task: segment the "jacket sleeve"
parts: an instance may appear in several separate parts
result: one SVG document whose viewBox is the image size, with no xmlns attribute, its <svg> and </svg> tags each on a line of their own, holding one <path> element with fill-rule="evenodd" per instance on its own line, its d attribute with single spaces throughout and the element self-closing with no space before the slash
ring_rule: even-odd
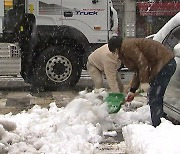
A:
<svg viewBox="0 0 180 154">
<path fill-rule="evenodd" d="M 135 91 L 139 88 L 140 84 L 139 73 L 134 73 L 133 78 L 131 84 L 131 86 L 130 91 L 134 93 L 135 93 Z"/>
<path fill-rule="evenodd" d="M 112 92 L 117 93 L 119 93 L 120 92 L 117 80 L 117 74 L 116 76 L 117 72 L 117 65 L 114 60 L 114 62 L 110 61 L 112 60 L 107 60 L 104 65 L 104 72 L 106 76 L 108 84 Z"/>
</svg>

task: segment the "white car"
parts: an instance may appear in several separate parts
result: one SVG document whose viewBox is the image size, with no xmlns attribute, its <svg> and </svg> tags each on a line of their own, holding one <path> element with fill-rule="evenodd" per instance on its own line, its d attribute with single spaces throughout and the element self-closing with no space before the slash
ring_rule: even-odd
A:
<svg viewBox="0 0 180 154">
<path fill-rule="evenodd" d="M 176 71 L 171 80 L 167 88 L 164 99 L 164 112 L 168 115 L 180 122 L 180 12 L 179 12 L 166 23 L 156 34 L 151 35 L 145 38 L 149 38 L 160 42 L 166 46 L 166 47 L 170 48 L 173 53 L 174 51 L 175 57 L 175 59 L 177 63 L 177 66 Z"/>
</svg>

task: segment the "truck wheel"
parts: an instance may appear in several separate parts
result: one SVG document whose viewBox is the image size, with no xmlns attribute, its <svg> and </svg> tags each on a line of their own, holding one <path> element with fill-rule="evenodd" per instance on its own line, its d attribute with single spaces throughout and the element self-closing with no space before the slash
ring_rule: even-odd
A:
<svg viewBox="0 0 180 154">
<path fill-rule="evenodd" d="M 35 76 L 33 85 L 35 86 L 39 86 L 45 88 L 49 87 L 50 88 L 55 88 L 70 87 L 75 86 L 81 76 L 82 66 L 80 59 L 78 55 L 71 47 L 65 46 L 57 46 L 55 47 L 50 47 L 48 48 L 38 57 L 35 70 Z"/>
</svg>

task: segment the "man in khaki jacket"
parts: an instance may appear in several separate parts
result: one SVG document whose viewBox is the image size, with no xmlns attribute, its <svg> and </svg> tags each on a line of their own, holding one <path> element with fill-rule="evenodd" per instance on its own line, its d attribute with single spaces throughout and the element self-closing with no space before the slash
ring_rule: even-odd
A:
<svg viewBox="0 0 180 154">
<path fill-rule="evenodd" d="M 95 89 L 98 89 L 103 88 L 103 74 L 105 74 L 108 84 L 110 88 L 111 92 L 117 93 L 121 92 L 122 94 L 124 88 L 121 80 L 119 76 L 119 74 L 117 70 L 120 66 L 121 63 L 119 59 L 118 61 L 118 55 L 113 53 L 109 51 L 108 44 L 106 44 L 101 47 L 97 49 L 92 53 L 90 54 L 88 58 L 87 67 L 89 74 L 93 81 L 95 85 Z"/>
<path fill-rule="evenodd" d="M 151 112 L 151 117 L 153 126 L 158 126 L 161 122 L 160 118 L 163 116 L 163 99 L 165 91 L 170 80 L 176 69 L 176 63 L 173 52 L 168 49 L 160 43 L 156 41 L 150 39 L 140 38 L 131 38 L 122 40 L 122 38 L 118 36 L 112 37 L 109 41 L 108 46 L 110 51 L 118 54 L 119 58 L 126 67 L 135 72 L 132 81 L 130 92 L 128 93 L 126 101 L 131 101 L 134 99 L 135 93 L 141 83 L 149 83 L 150 87 L 148 95 L 150 108 Z"/>
</svg>

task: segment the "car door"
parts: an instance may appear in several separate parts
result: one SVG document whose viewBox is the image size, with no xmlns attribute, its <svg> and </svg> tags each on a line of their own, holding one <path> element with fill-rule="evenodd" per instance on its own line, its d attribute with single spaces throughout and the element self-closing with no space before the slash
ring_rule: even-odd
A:
<svg viewBox="0 0 180 154">
<path fill-rule="evenodd" d="M 36 8 L 37 7 L 37 14 L 35 9 L 35 11 L 35 15 L 37 19 L 37 25 L 42 25 L 51 26 L 56 25 L 54 26 L 58 25 L 62 25 L 62 0 L 38 0 L 37 2 L 37 6 L 35 6 L 33 7 Z M 33 2 L 30 5 L 30 3 L 29 4 L 31 7 L 31 5 L 32 4 L 34 3 L 36 3 L 32 0 L 28 2 L 32 1 Z"/>
<path fill-rule="evenodd" d="M 177 26 L 169 33 L 163 42 L 163 44 L 169 48 L 173 51 L 175 55 L 175 59 L 177 64 L 177 67 L 175 72 L 172 78 L 171 79 L 166 91 L 164 99 L 164 111 L 169 115 L 179 121 L 180 121 L 180 26 Z"/>
<path fill-rule="evenodd" d="M 63 14 L 63 25 L 70 26 L 71 26 L 77 29 L 83 33 L 88 39 L 90 43 L 105 43 L 107 42 L 108 30 L 108 26 L 107 24 L 110 19 L 107 17 L 111 15 L 107 13 L 110 12 L 110 7 L 108 7 L 109 5 L 108 0 L 99 0 L 95 2 L 94 4 L 92 0 L 62 0 Z"/>
</svg>

